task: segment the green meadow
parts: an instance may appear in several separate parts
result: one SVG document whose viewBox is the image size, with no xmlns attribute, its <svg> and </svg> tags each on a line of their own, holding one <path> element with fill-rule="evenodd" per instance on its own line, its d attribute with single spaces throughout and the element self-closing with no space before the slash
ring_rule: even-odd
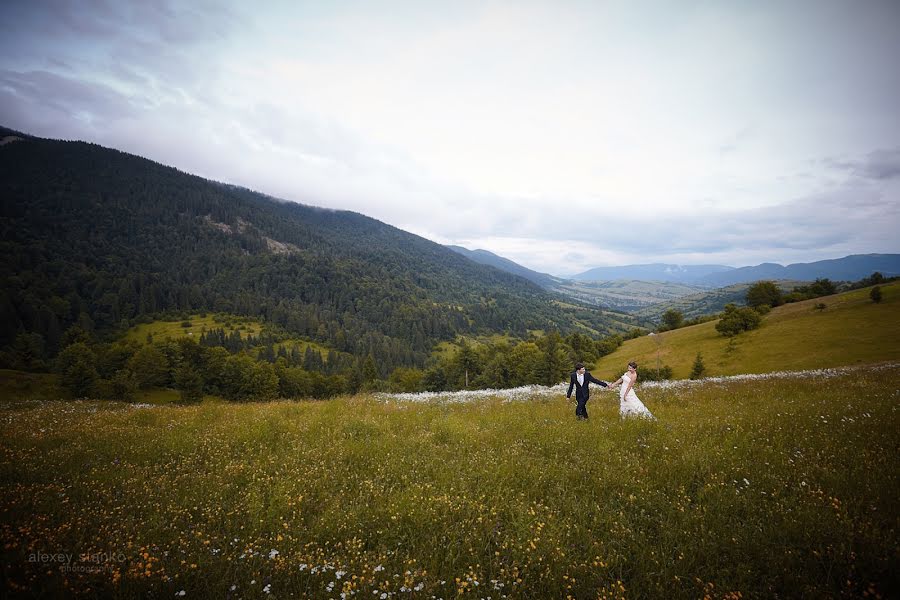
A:
<svg viewBox="0 0 900 600">
<path fill-rule="evenodd" d="M 123 339 L 145 343 L 150 335 L 154 341 L 175 340 L 185 337 L 192 337 L 198 341 L 203 333 L 216 329 L 222 329 L 227 337 L 237 330 L 245 340 L 249 336 L 257 337 L 263 332 L 264 324 L 251 318 L 224 314 L 206 314 L 194 314 L 186 319 L 168 320 L 159 320 L 134 326 L 125 333 Z M 329 349 L 323 345 L 306 340 L 289 338 L 273 344 L 273 351 L 278 352 L 282 347 L 289 352 L 296 346 L 301 354 L 309 347 L 327 357 Z"/>
<path fill-rule="evenodd" d="M 169 320 L 159 320 L 134 326 L 125 333 L 125 339 L 144 343 L 150 335 L 156 341 L 162 341 L 167 339 L 176 340 L 183 337 L 194 337 L 198 342 L 202 333 L 215 329 L 223 329 L 227 336 L 238 330 L 244 338 L 250 335 L 257 336 L 262 332 L 263 326 L 260 322 L 247 317 L 206 313 L 192 315 L 185 319 Z"/>
<path fill-rule="evenodd" d="M 591 420 L 578 423 L 560 388 L 463 402 L 416 402 L 376 396 L 354 396 L 325 401 L 151 406 L 89 401 L 6 400 L 0 407 L 0 450 L 2 558 L 5 590 L 12 596 L 134 598 L 799 598 L 898 597 L 898 469 L 900 362 L 875 366 L 783 376 L 647 385 L 638 392 L 659 421 L 619 420 L 615 394 L 596 391 L 589 404 Z"/>
<path fill-rule="evenodd" d="M 883 299 L 878 305 L 869 298 L 871 287 L 777 307 L 764 317 L 761 328 L 730 338 L 722 337 L 716 330 L 714 321 L 627 341 L 616 351 L 599 359 L 592 372 L 600 378 L 618 378 L 630 360 L 636 360 L 642 369 L 656 369 L 658 354 L 660 364 L 672 367 L 674 379 L 689 377 L 697 352 L 702 354 L 707 376 L 773 372 L 783 370 L 810 369 L 872 363 L 889 360 L 900 360 L 900 282 L 882 285 Z"/>
</svg>

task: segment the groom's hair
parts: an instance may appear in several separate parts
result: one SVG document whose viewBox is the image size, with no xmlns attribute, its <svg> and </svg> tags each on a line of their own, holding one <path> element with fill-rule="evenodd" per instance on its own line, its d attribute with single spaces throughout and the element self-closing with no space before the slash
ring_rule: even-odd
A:
<svg viewBox="0 0 900 600">
<path fill-rule="evenodd" d="M 575 370 L 578 370 L 584 368 L 585 366 L 583 363 L 579 362 L 575 364 Z"/>
</svg>

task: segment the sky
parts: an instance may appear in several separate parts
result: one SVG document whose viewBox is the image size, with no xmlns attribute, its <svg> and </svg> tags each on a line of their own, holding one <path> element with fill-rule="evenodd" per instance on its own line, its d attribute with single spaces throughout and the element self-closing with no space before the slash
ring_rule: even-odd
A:
<svg viewBox="0 0 900 600">
<path fill-rule="evenodd" d="M 0 125 L 42 137 L 85 140 L 137 154 L 186 171 L 305 204 L 359 212 L 440 243 L 486 249 L 538 271 L 565 277 L 594 267 L 652 263 L 744 265 L 809 262 L 857 253 L 900 253 L 900 4 L 897 0 L 537 1 L 223 1 L 5 0 L 0 4 Z"/>
</svg>

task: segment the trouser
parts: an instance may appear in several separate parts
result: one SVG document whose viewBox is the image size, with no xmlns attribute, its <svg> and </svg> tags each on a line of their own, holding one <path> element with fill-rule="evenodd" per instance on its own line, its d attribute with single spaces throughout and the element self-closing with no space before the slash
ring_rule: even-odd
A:
<svg viewBox="0 0 900 600">
<path fill-rule="evenodd" d="M 577 401 L 576 410 L 576 417 L 588 419 L 588 415 L 586 407 L 587 398 L 576 397 L 576 403 Z"/>
</svg>

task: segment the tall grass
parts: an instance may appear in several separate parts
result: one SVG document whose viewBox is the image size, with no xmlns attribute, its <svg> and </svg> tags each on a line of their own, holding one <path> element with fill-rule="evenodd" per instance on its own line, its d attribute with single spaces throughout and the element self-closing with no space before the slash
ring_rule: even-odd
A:
<svg viewBox="0 0 900 600">
<path fill-rule="evenodd" d="M 433 598 L 649 598 L 852 597 L 897 595 L 898 468 L 900 364 L 813 377 L 710 382 L 638 390 L 659 421 L 619 420 L 614 394 L 596 393 L 589 405 L 591 421 L 575 422 L 574 407 L 559 396 L 537 396 L 509 403 L 493 398 L 465 404 L 401 402 L 362 396 L 319 402 L 143 407 L 97 402 L 10 404 L 0 411 L 3 563 L 8 589 L 26 595 L 94 594 L 106 597 L 188 597 Z M 44 556 L 70 554 L 69 568 Z"/>
</svg>

